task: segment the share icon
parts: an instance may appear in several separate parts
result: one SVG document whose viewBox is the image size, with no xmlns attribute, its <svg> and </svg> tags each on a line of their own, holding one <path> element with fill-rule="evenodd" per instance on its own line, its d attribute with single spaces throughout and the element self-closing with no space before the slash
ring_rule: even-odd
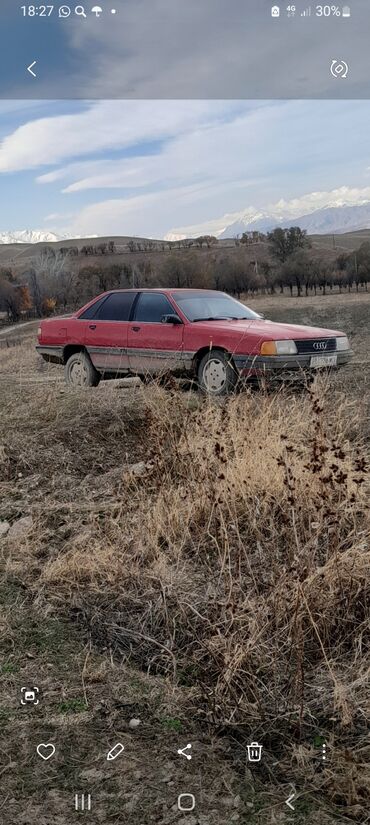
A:
<svg viewBox="0 0 370 825">
<path fill-rule="evenodd" d="M 177 755 L 184 756 L 187 760 L 191 760 L 192 759 L 192 755 L 188 752 L 192 750 L 192 746 L 193 745 L 189 744 L 184 748 L 182 749 L 178 749 L 177 753 L 179 754 Z"/>
</svg>

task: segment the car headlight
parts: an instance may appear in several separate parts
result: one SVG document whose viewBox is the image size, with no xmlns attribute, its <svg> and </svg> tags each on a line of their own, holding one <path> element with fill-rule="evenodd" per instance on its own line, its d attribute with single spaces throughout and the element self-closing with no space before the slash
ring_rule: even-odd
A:
<svg viewBox="0 0 370 825">
<path fill-rule="evenodd" d="M 347 337 L 347 336 L 336 337 L 336 348 L 338 351 L 342 351 L 350 349 L 349 341 Z"/>
<path fill-rule="evenodd" d="M 275 341 L 266 341 L 261 344 L 260 353 L 262 355 L 292 355 L 297 354 L 297 348 L 294 340 L 289 340 Z"/>
</svg>

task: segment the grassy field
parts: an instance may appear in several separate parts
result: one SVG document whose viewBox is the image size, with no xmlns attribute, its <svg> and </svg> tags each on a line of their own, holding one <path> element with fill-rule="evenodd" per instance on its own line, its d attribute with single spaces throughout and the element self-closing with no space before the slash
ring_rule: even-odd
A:
<svg viewBox="0 0 370 825">
<path fill-rule="evenodd" d="M 369 492 L 368 477 L 369 323 L 370 295 L 291 299 L 276 297 L 255 299 L 251 304 L 272 319 L 322 325 L 347 331 L 356 354 L 352 366 L 329 379 L 317 379 L 310 390 L 242 393 L 221 403 L 211 403 L 195 393 L 119 381 L 102 383 L 97 389 L 77 392 L 65 388 L 61 369 L 37 360 L 33 325 L 9 336 L 9 347 L 0 349 L 0 522 L 12 525 L 0 541 L 0 717 L 1 777 L 0 820 L 6 825 L 69 825 L 73 818 L 74 793 L 92 793 L 93 809 L 86 821 L 131 825 L 247 825 L 369 823 L 369 761 L 368 755 Z M 20 707 L 20 688 L 37 684 L 42 691 L 39 708 Z M 193 814 L 179 814 L 176 801 L 180 793 L 194 793 L 198 804 Z M 247 743 L 261 741 L 264 755 L 259 765 L 247 762 Z M 44 763 L 35 753 L 40 742 L 55 742 L 56 756 Z M 105 753 L 119 740 L 125 745 L 125 756 L 109 764 Z M 191 763 L 176 754 L 189 741 L 194 745 Z M 284 804 L 295 786 L 295 814 Z M 322 760 L 322 743 L 327 745 L 327 761 Z"/>
</svg>

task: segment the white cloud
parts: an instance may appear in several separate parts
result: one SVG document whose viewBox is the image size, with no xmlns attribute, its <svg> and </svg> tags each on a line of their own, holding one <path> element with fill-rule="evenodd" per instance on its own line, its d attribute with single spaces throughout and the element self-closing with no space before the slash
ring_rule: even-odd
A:
<svg viewBox="0 0 370 825">
<path fill-rule="evenodd" d="M 370 186 L 362 188 L 343 186 L 330 191 L 316 191 L 294 199 L 286 201 L 282 199 L 275 204 L 267 207 L 282 213 L 292 215 L 301 215 L 305 212 L 310 212 L 316 209 L 331 206 L 340 207 L 338 206 L 358 205 L 370 201 Z"/>
<path fill-rule="evenodd" d="M 150 237 L 161 237 L 161 232 L 155 232 L 156 222 L 153 218 L 159 207 L 165 216 L 165 220 L 169 220 L 172 209 L 172 198 L 176 198 L 183 194 L 183 190 L 179 191 L 173 190 L 167 202 L 167 212 L 164 206 L 162 193 L 150 193 L 124 199 L 120 198 L 94 203 L 86 207 L 76 216 L 72 225 L 69 230 L 71 234 L 77 233 L 82 235 L 88 232 L 93 232 L 97 234 L 140 235 Z"/>
<path fill-rule="evenodd" d="M 95 189 L 133 189 L 151 186 L 162 187 L 177 184 L 182 181 L 187 184 L 191 181 L 212 181 L 218 184 L 223 181 L 240 186 L 254 176 L 257 166 L 259 173 L 263 172 L 261 152 L 258 147 L 259 137 L 263 131 L 275 129 L 281 118 L 280 107 L 272 106 L 235 115 L 233 119 L 214 121 L 211 117 L 206 124 L 193 123 L 192 128 L 184 131 L 179 128 L 179 134 L 168 137 L 157 153 L 98 162 L 75 164 L 38 177 L 40 183 L 50 183 L 64 178 L 70 181 L 64 189 L 65 194 Z M 269 165 L 279 151 L 279 147 L 271 147 Z"/>
<path fill-rule="evenodd" d="M 216 101 L 101 101 L 88 106 L 81 112 L 32 120 L 21 126 L 3 139 L 0 145 L 0 172 L 17 171 L 51 165 L 66 160 L 124 148 L 146 142 L 163 139 L 180 132 L 185 132 L 210 121 L 216 121 L 227 116 L 227 112 L 235 109 L 235 103 L 224 103 Z"/>
</svg>

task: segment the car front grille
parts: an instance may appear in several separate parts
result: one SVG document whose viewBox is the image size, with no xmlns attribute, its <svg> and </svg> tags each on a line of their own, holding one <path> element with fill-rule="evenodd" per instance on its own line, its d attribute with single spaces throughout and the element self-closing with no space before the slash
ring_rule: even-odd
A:
<svg viewBox="0 0 370 825">
<path fill-rule="evenodd" d="M 335 336 L 330 338 L 310 339 L 299 339 L 295 341 L 298 354 L 323 354 L 335 351 L 336 349 L 336 340 Z"/>
</svg>

